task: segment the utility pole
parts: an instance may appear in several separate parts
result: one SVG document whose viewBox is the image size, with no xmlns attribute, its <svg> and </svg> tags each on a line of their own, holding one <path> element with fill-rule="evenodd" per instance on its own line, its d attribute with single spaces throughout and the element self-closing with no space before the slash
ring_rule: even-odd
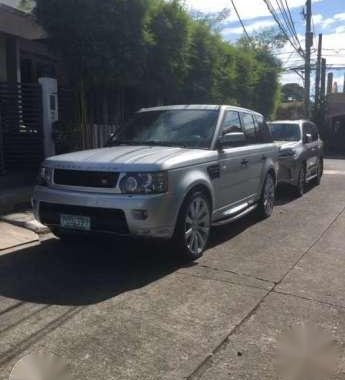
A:
<svg viewBox="0 0 345 380">
<path fill-rule="evenodd" d="M 323 105 L 325 100 L 326 82 L 326 60 L 324 57 L 321 62 L 321 82 L 320 99 L 321 105 Z"/>
<path fill-rule="evenodd" d="M 343 87 L 343 93 L 345 93 L 345 74 L 344 72 L 344 76 Z"/>
<path fill-rule="evenodd" d="M 333 73 L 331 72 L 332 73 L 328 73 L 327 84 L 327 95 L 332 93 L 333 91 Z"/>
<path fill-rule="evenodd" d="M 319 34 L 318 41 L 318 50 L 317 59 L 316 70 L 315 89 L 315 113 L 317 113 L 319 109 L 320 103 L 320 89 L 321 69 L 322 49 L 322 34 Z"/>
<path fill-rule="evenodd" d="M 306 22 L 305 45 L 305 115 L 307 119 L 310 118 L 310 80 L 311 68 L 310 64 L 311 58 L 311 48 L 313 44 L 313 34 L 311 30 L 312 5 L 312 0 L 307 0 L 306 3 L 306 16 L 305 14 Z"/>
</svg>

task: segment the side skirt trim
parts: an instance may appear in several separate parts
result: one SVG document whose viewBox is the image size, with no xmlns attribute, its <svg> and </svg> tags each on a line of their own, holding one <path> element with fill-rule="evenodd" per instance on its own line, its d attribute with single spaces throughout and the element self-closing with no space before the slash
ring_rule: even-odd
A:
<svg viewBox="0 0 345 380">
<path fill-rule="evenodd" d="M 229 218 L 219 220 L 212 223 L 212 226 L 221 226 L 230 223 L 239 219 L 243 217 L 251 212 L 257 208 L 257 204 L 254 204 L 243 211 Z"/>
</svg>

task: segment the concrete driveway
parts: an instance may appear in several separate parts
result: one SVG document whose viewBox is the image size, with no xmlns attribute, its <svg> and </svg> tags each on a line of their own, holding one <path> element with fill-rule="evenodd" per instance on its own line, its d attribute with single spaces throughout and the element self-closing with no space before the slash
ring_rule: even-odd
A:
<svg viewBox="0 0 345 380">
<path fill-rule="evenodd" d="M 340 353 L 332 379 L 345 379 L 345 363 L 342 350 L 345 346 L 345 160 L 327 160 L 322 186 L 311 188 L 303 198 L 293 200 L 285 190 L 280 196 L 273 217 L 259 223 L 252 215 L 234 224 L 213 231 L 210 247 L 202 259 L 192 265 L 182 266 L 168 250 L 168 246 L 155 243 L 118 241 L 86 242 L 68 247 L 52 237 L 14 249 L 0 251 L 0 379 L 7 379 L 14 364 L 26 354 L 42 350 L 55 353 L 69 363 L 75 380 L 112 379 L 116 380 L 149 379 L 279 379 L 279 370 L 276 364 L 277 349 L 284 334 L 301 323 L 309 324 L 335 341 Z"/>
</svg>

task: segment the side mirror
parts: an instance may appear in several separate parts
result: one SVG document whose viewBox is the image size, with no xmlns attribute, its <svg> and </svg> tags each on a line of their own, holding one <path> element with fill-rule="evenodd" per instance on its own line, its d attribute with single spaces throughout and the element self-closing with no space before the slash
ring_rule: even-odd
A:
<svg viewBox="0 0 345 380">
<path fill-rule="evenodd" d="M 313 141 L 312 136 L 312 134 L 308 133 L 304 136 L 304 143 L 307 144 L 312 142 Z"/>
<path fill-rule="evenodd" d="M 243 145 L 246 141 L 245 133 L 241 132 L 231 132 L 225 134 L 219 138 L 218 143 L 219 148 L 222 148 L 228 146 L 239 146 Z"/>
</svg>

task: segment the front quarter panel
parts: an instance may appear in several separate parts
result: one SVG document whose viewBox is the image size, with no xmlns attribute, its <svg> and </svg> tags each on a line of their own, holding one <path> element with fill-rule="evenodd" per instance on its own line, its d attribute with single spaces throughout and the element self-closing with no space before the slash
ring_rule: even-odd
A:
<svg viewBox="0 0 345 380">
<path fill-rule="evenodd" d="M 187 195 L 194 187 L 198 186 L 202 186 L 206 188 L 210 194 L 212 205 L 214 205 L 215 201 L 215 196 L 212 182 L 208 174 L 207 167 L 213 164 L 210 163 L 206 163 L 202 165 L 188 167 L 174 170 L 169 172 L 169 188 L 177 197 L 179 201 L 177 205 L 177 210 L 179 210 L 184 200 Z M 214 179 L 215 181 L 218 179 Z"/>
<path fill-rule="evenodd" d="M 266 158 L 264 162 L 261 178 L 260 187 L 261 189 L 263 185 L 267 174 L 270 170 L 273 170 L 275 174 L 276 182 L 277 184 L 279 165 L 278 159 L 279 151 L 279 147 L 278 147 L 274 144 L 268 144 L 265 156 Z M 261 196 L 261 191 L 257 191 L 258 196 Z"/>
</svg>

